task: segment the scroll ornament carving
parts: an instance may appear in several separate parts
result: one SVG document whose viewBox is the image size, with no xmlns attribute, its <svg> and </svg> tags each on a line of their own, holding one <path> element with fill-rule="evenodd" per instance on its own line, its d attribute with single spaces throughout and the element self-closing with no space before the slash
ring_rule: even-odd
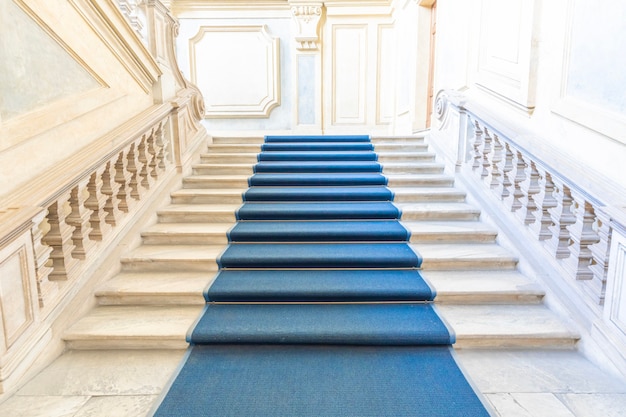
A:
<svg viewBox="0 0 626 417">
<path fill-rule="evenodd" d="M 297 47 L 300 50 L 317 50 L 318 46 L 317 43 L 319 39 L 318 32 L 318 27 L 322 14 L 322 3 L 316 3 L 314 4 L 292 6 L 291 9 L 292 16 L 296 24 L 297 29 L 297 33 L 295 38 L 298 44 Z"/>
</svg>

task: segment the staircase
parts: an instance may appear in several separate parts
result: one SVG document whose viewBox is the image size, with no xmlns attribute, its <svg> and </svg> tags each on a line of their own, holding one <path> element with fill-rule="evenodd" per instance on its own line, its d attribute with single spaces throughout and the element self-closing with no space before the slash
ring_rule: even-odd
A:
<svg viewBox="0 0 626 417">
<path fill-rule="evenodd" d="M 217 269 L 216 258 L 227 246 L 226 233 L 235 223 L 234 211 L 238 208 L 262 142 L 260 137 L 216 137 L 189 177 L 184 179 L 182 189 L 172 192 L 171 204 L 158 212 L 158 222 L 142 232 L 143 244 L 122 258 L 122 271 L 95 292 L 99 305 L 62 334 L 69 352 L 0 407 L 0 411 L 19 399 L 37 395 L 87 397 L 81 407 L 90 406 L 96 396 L 129 399 L 133 394 L 137 400 L 113 416 L 141 416 L 148 410 L 186 348 L 185 334 L 203 309 L 202 290 L 210 283 Z M 455 187 L 454 178 L 446 174 L 422 137 L 378 137 L 373 141 L 398 206 L 402 211 L 402 222 L 411 232 L 411 244 L 423 257 L 423 275 L 436 290 L 439 312 L 456 332 L 459 361 L 501 415 L 558 415 L 533 413 L 523 403 L 537 403 L 535 396 L 521 398 L 511 386 L 511 378 L 521 385 L 533 386 L 533 376 L 528 374 L 537 362 L 549 359 L 554 369 L 575 367 L 585 374 L 568 377 L 570 386 L 573 378 L 598 381 L 602 388 L 610 382 L 575 351 L 578 333 L 543 304 L 544 293 L 537 283 L 517 270 L 518 258 L 497 244 L 497 231 L 480 221 L 480 211 L 466 202 L 464 192 Z M 44 387 L 63 366 L 81 363 L 93 373 L 99 362 L 154 377 L 143 386 L 114 389 L 108 395 L 97 390 L 51 391 Z M 560 388 L 543 387 L 533 393 L 551 395 L 543 410 L 573 411 L 554 395 Z M 88 371 L 75 369 L 66 372 L 85 379 Z M 109 381 L 94 384 L 125 385 L 109 376 Z M 529 414 L 514 414 L 521 406 Z M 153 374 L 155 365 L 161 369 L 161 375 Z"/>
</svg>

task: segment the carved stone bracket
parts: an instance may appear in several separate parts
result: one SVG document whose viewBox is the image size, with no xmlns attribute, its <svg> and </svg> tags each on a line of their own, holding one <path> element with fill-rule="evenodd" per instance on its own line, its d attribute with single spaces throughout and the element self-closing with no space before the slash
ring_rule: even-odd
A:
<svg viewBox="0 0 626 417">
<path fill-rule="evenodd" d="M 291 13 L 296 26 L 296 34 L 295 39 L 297 43 L 297 50 L 312 51 L 318 50 L 319 32 L 319 24 L 322 16 L 323 8 L 323 3 L 319 2 L 303 3 L 292 1 Z"/>
</svg>

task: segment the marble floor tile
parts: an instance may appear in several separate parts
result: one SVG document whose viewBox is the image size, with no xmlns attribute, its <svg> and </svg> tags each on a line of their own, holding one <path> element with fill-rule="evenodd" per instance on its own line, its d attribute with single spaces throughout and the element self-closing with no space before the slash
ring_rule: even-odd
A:
<svg viewBox="0 0 626 417">
<path fill-rule="evenodd" d="M 531 351 L 509 350 L 467 350 L 459 349 L 455 352 L 460 363 L 480 391 L 486 394 L 493 393 L 544 393 L 548 392 L 557 393 L 626 393 L 626 381 L 606 373 L 602 371 L 576 351 L 564 350 L 545 350 Z"/>
<path fill-rule="evenodd" d="M 177 368 L 185 352 L 184 350 L 157 350 L 153 351 L 139 350 L 120 350 L 118 351 L 70 351 L 59 358 L 17 392 L 16 396 L 31 396 L 35 395 L 60 396 L 74 395 L 85 396 L 120 395 L 152 395 L 159 394 L 169 379 L 171 375 Z"/>
<path fill-rule="evenodd" d="M 144 395 L 142 396 L 109 396 L 93 397 L 75 414 L 71 417 L 138 417 L 145 416 L 150 410 L 154 401 L 157 399 L 158 395 Z"/>
<path fill-rule="evenodd" d="M 626 416 L 626 394 L 564 394 L 562 397 L 563 402 L 575 413 L 576 417 L 622 417 Z"/>
<path fill-rule="evenodd" d="M 76 412 L 91 398 L 88 396 L 17 396 L 16 394 L 0 405 L 0 416 L 7 417 L 74 417 Z"/>
<path fill-rule="evenodd" d="M 490 394 L 486 395 L 487 398 L 501 417 L 576 417 L 557 397 L 550 393 L 501 393 L 497 394 Z"/>
</svg>

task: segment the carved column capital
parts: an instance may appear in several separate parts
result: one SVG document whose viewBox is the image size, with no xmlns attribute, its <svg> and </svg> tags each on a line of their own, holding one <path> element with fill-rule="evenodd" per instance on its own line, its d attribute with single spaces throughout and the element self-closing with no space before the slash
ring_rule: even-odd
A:
<svg viewBox="0 0 626 417">
<path fill-rule="evenodd" d="M 302 50 L 317 50 L 319 37 L 318 31 L 319 24 L 323 11 L 323 2 L 304 2 L 292 0 L 290 1 L 292 17 L 295 23 L 297 32 L 295 37 L 297 44 L 297 49 Z"/>
</svg>

